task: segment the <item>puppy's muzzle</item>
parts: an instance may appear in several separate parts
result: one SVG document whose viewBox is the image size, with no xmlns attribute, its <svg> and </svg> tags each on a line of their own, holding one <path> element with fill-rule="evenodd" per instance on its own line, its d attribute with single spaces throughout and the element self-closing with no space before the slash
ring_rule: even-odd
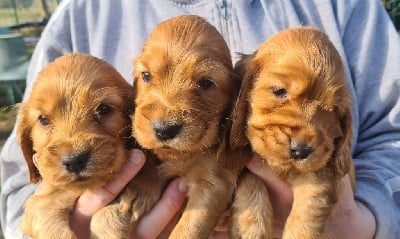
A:
<svg viewBox="0 0 400 239">
<path fill-rule="evenodd" d="M 156 122 L 152 125 L 154 133 L 157 139 L 164 141 L 170 140 L 174 138 L 178 135 L 182 128 L 182 124 L 166 122 Z"/>
<path fill-rule="evenodd" d="M 306 159 L 314 150 L 313 148 L 308 146 L 292 140 L 290 143 L 290 155 L 295 161 Z"/>
<path fill-rule="evenodd" d="M 90 157 L 90 151 L 86 151 L 76 154 L 64 154 L 61 159 L 61 161 L 64 167 L 70 172 L 74 173 L 78 173 L 84 170 L 86 167 Z"/>
</svg>

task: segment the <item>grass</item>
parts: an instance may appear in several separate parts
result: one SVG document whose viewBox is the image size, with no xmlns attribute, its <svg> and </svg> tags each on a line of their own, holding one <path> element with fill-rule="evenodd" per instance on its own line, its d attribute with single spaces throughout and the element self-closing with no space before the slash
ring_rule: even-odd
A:
<svg viewBox="0 0 400 239">
<path fill-rule="evenodd" d="M 44 16 L 44 12 L 38 7 L 34 7 L 36 8 L 27 8 L 29 9 L 19 8 L 17 11 L 17 19 L 15 16 L 14 9 L 12 8 L 4 8 L 0 9 L 0 15 L 3 17 L 0 21 L 0 25 L 5 26 L 7 26 L 22 23 L 33 21 L 38 21 L 42 20 Z"/>
<path fill-rule="evenodd" d="M 11 132 L 15 123 L 16 117 L 18 112 L 17 107 L 1 107 L 0 110 L 0 151 L 2 147 L 2 146 L 7 138 Z"/>
<path fill-rule="evenodd" d="M 16 106 L 11 106 L 7 107 L 0 107 L 0 121 L 9 120 L 14 121 L 18 112 L 18 110 Z M 4 128 L 0 126 L 0 129 L 2 129 Z"/>
</svg>

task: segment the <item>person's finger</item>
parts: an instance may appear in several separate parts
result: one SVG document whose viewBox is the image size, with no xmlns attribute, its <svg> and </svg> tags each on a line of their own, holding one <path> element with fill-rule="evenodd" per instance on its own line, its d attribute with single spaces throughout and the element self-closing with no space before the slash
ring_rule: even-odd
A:
<svg viewBox="0 0 400 239">
<path fill-rule="evenodd" d="M 81 195 L 76 205 L 78 208 L 83 204 L 82 210 L 79 211 L 86 215 L 92 215 L 98 210 L 106 205 L 112 201 L 126 185 L 140 170 L 144 164 L 145 160 L 144 154 L 140 150 L 132 150 L 131 155 L 129 159 L 122 168 L 117 178 L 104 186 L 98 190 L 92 192 L 88 191 Z"/>
<path fill-rule="evenodd" d="M 230 237 L 229 233 L 225 231 L 222 232 L 218 231 L 213 231 L 215 232 L 211 235 L 210 239 L 229 239 Z"/>
<path fill-rule="evenodd" d="M 144 164 L 145 160 L 144 154 L 139 150 L 132 150 L 129 160 L 125 164 L 121 170 L 117 178 L 103 187 L 93 192 L 88 191 L 82 194 L 78 199 L 76 203 L 73 211 L 70 216 L 70 224 L 71 228 L 75 231 L 79 238 L 85 238 L 87 235 L 88 237 L 90 220 L 94 213 L 112 201 L 116 196 L 135 175 L 137 174 Z"/>
<path fill-rule="evenodd" d="M 229 227 L 229 221 L 231 214 L 229 210 L 228 210 L 224 212 L 220 218 L 218 223 L 216 227 L 213 229 L 217 232 L 227 232 Z"/>
<path fill-rule="evenodd" d="M 171 233 L 177 224 L 180 218 L 181 218 L 182 210 L 179 210 L 173 217 L 169 222 L 168 224 L 161 232 L 157 237 L 157 239 L 168 239 L 170 237 Z"/>
<path fill-rule="evenodd" d="M 188 189 L 188 187 L 185 182 L 181 179 L 174 179 L 168 186 L 164 192 L 161 198 L 149 214 L 143 217 L 143 218 L 139 223 L 136 229 L 134 238 L 157 238 L 164 230 L 168 225 L 171 225 L 170 222 L 179 211 L 184 203 Z"/>
<path fill-rule="evenodd" d="M 107 204 L 112 200 L 114 199 L 116 195 L 118 195 L 121 191 L 132 179 L 140 170 L 144 164 L 146 159 L 145 156 L 142 151 L 138 150 L 139 149 L 135 149 L 131 151 L 131 153 L 130 157 L 128 161 L 122 168 L 120 172 L 117 180 L 114 180 L 104 186 L 105 191 L 103 192 L 108 196 L 113 195 L 113 196 L 107 203 Z"/>
</svg>

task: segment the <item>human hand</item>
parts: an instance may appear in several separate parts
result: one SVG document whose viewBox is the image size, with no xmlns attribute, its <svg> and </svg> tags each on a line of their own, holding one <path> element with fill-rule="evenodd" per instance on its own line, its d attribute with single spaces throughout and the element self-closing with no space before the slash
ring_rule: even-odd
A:
<svg viewBox="0 0 400 239">
<path fill-rule="evenodd" d="M 344 239 L 349 238 L 373 238 L 376 228 L 375 218 L 369 209 L 363 204 L 355 200 L 348 175 L 346 175 L 342 180 L 342 188 L 338 203 L 334 207 L 331 215 L 328 219 L 325 230 L 326 236 L 328 238 L 340 238 Z M 292 206 L 293 200 L 293 193 L 290 186 L 277 177 L 269 168 L 265 167 L 261 159 L 258 155 L 254 155 L 251 161 L 247 166 L 249 170 L 261 178 L 268 189 L 270 198 L 274 212 L 274 238 L 282 238 L 283 228 Z"/>
<path fill-rule="evenodd" d="M 73 211 L 70 216 L 70 224 L 71 228 L 79 238 L 90 238 L 90 221 L 95 212 L 102 208 L 111 202 L 125 186 L 141 169 L 145 162 L 145 155 L 139 150 L 132 150 L 129 160 L 126 162 L 117 178 L 105 186 L 94 192 L 86 192 L 79 197 L 76 203 Z M 174 223 L 178 218 L 175 216 L 183 204 L 186 196 L 187 187 L 181 179 L 174 179 L 168 186 L 164 192 L 160 200 L 155 206 L 150 213 L 143 218 L 139 223 L 136 229 L 136 235 L 141 238 L 155 238 L 159 235 L 161 239 L 172 230 Z"/>
</svg>

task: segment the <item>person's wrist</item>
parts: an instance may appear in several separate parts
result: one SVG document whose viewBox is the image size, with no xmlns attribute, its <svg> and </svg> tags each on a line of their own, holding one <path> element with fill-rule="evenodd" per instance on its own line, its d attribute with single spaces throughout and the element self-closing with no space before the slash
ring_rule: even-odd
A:
<svg viewBox="0 0 400 239">
<path fill-rule="evenodd" d="M 369 239 L 374 238 L 376 228 L 374 216 L 368 207 L 361 202 L 354 199 L 354 195 L 348 175 L 346 175 L 342 180 L 341 192 L 339 196 L 339 201 L 334 205 L 333 210 L 327 222 L 325 229 L 324 237 L 327 238 L 356 239 Z"/>
<path fill-rule="evenodd" d="M 339 203 L 336 207 L 333 213 L 327 223 L 325 233 L 327 238 L 355 239 L 370 239 L 374 238 L 376 227 L 375 223 L 375 219 L 372 213 L 363 203 L 353 200 L 351 202 Z"/>
<path fill-rule="evenodd" d="M 355 219 L 363 222 L 361 227 L 364 231 L 363 238 L 371 239 L 374 238 L 376 231 L 376 222 L 374 214 L 372 212 L 366 205 L 359 201 L 355 200 L 356 208 L 357 206 L 358 215 L 358 219 Z"/>
</svg>

